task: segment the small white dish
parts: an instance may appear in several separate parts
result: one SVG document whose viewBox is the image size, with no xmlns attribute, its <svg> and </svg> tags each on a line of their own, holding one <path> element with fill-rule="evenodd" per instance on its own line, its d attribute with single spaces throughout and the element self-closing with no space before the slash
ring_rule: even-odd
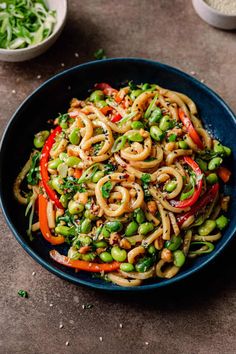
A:
<svg viewBox="0 0 236 354">
<path fill-rule="evenodd" d="M 193 6 L 198 15 L 206 22 L 211 25 L 215 27 L 227 30 L 232 30 L 236 29 L 236 14 L 234 15 L 226 14 L 222 12 L 220 12 L 207 4 L 204 0 L 192 0 Z"/>
<path fill-rule="evenodd" d="M 39 44 L 20 49 L 6 49 L 0 48 L 0 60 L 10 62 L 19 62 L 29 60 L 34 58 L 40 55 L 50 48 L 58 38 L 62 31 L 65 24 L 68 10 L 68 0 L 44 0 L 49 9 L 56 10 L 56 23 L 52 33 L 49 37 Z"/>
</svg>

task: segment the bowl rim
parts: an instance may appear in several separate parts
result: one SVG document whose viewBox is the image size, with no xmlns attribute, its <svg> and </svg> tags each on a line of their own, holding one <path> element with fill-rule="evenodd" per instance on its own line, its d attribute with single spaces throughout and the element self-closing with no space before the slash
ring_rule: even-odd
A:
<svg viewBox="0 0 236 354">
<path fill-rule="evenodd" d="M 197 4 L 198 3 L 203 5 L 204 6 L 206 7 L 204 8 L 208 10 L 206 11 L 213 13 L 215 15 L 219 15 L 225 18 L 227 18 L 231 19 L 236 18 L 236 13 L 234 14 L 229 14 L 221 12 L 218 10 L 214 8 L 205 2 L 205 0 L 192 0 L 194 4 Z"/>
<path fill-rule="evenodd" d="M 68 0 L 61 0 L 59 1 L 64 1 L 64 13 L 60 24 L 56 30 L 54 28 L 53 31 L 48 38 L 46 38 L 41 42 L 37 44 L 28 46 L 28 47 L 16 49 L 12 49 L 0 48 L 0 54 L 6 54 L 10 55 L 14 53 L 23 53 L 28 52 L 33 49 L 35 49 L 47 44 L 48 43 L 57 36 L 57 35 L 63 28 L 65 24 L 68 13 Z"/>
<path fill-rule="evenodd" d="M 15 228 L 11 222 L 10 217 L 5 209 L 2 197 L 2 186 L 0 183 L 0 206 L 8 226 L 18 242 L 27 253 L 36 261 L 46 269 L 59 277 L 78 285 L 79 284 L 85 285 L 91 288 L 94 288 L 102 290 L 120 292 L 135 292 L 146 291 L 164 287 L 178 282 L 198 272 L 209 264 L 213 259 L 217 257 L 230 242 L 236 233 L 236 224 L 232 225 L 233 229 L 228 237 L 217 250 L 214 251 L 207 259 L 203 259 L 202 263 L 198 265 L 193 269 L 191 268 L 184 273 L 179 273 L 177 276 L 170 279 L 164 279 L 158 282 L 137 287 L 121 287 L 115 284 L 97 283 L 87 281 L 76 276 L 59 269 L 55 266 L 50 264 L 36 253 L 32 248 L 23 238 L 20 233 Z M 55 80 L 68 74 L 84 68 L 88 68 L 96 65 L 109 63 L 122 62 L 140 63 L 148 65 L 156 65 L 169 71 L 177 74 L 193 82 L 199 87 L 209 92 L 217 101 L 221 103 L 236 125 L 236 117 L 234 113 L 222 98 L 210 88 L 195 78 L 179 69 L 163 63 L 154 60 L 132 57 L 123 57 L 119 58 L 111 58 L 98 61 L 97 60 L 81 64 L 67 69 L 51 77 L 37 88 L 27 97 L 24 100 L 13 114 L 5 128 L 0 144 L 0 155 L 9 130 L 15 119 L 15 118 L 27 102 L 35 95 L 41 92 L 47 84 Z"/>
</svg>

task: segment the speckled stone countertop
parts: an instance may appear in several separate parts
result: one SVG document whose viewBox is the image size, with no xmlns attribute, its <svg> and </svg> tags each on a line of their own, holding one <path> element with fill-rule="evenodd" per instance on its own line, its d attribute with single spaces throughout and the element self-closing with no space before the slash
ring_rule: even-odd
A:
<svg viewBox="0 0 236 354">
<path fill-rule="evenodd" d="M 155 292 L 125 295 L 104 293 L 71 284 L 56 277 L 41 267 L 24 252 L 11 233 L 1 215 L 1 236 L 0 240 L 1 258 L 0 297 L 0 354 L 13 354 L 116 353 L 171 353 L 228 354 L 236 352 L 236 240 L 213 265 L 193 278 L 177 286 L 159 290 Z M 2 133 L 11 116 L 20 103 L 37 87 L 45 80 L 64 69 L 93 59 L 94 50 L 104 48 L 109 57 L 142 57 L 157 60 L 177 67 L 197 77 L 222 96 L 235 112 L 236 110 L 235 90 L 236 76 L 236 32 L 221 31 L 208 26 L 196 15 L 189 0 L 95 0 L 69 0 L 70 10 L 66 27 L 60 39 L 47 53 L 30 62 L 16 64 L 0 62 L 0 129 Z M 25 299 L 16 295 L 19 288 L 29 291 L 29 298 Z M 93 304 L 92 308 L 86 310 L 86 304 Z"/>
</svg>

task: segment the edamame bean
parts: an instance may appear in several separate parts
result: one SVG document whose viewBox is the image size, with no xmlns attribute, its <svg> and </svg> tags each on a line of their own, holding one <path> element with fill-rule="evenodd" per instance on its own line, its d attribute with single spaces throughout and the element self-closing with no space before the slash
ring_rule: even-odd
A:
<svg viewBox="0 0 236 354">
<path fill-rule="evenodd" d="M 171 181 L 167 183 L 164 188 L 166 191 L 170 193 L 171 191 L 172 193 L 173 189 L 174 191 L 177 185 L 175 181 Z"/>
<path fill-rule="evenodd" d="M 107 242 L 100 240 L 102 241 L 98 241 L 94 242 L 94 246 L 97 248 L 106 248 L 107 246 Z"/>
<path fill-rule="evenodd" d="M 62 162 L 60 158 L 56 158 L 56 159 L 49 161 L 48 166 L 49 169 L 57 169 L 57 168 Z"/>
<path fill-rule="evenodd" d="M 133 121 L 131 124 L 131 128 L 134 129 L 139 129 L 144 128 L 144 126 L 142 122 L 138 121 Z"/>
<path fill-rule="evenodd" d="M 123 263 L 120 265 L 120 269 L 125 272 L 130 272 L 134 271 L 134 266 L 132 264 L 128 263 Z"/>
<path fill-rule="evenodd" d="M 220 166 L 223 161 L 223 159 L 219 157 L 216 157 L 211 160 L 210 161 L 208 164 L 208 169 L 210 170 L 214 170 Z"/>
<path fill-rule="evenodd" d="M 177 138 L 177 135 L 176 134 L 172 134 L 168 137 L 168 141 L 171 142 L 175 142 Z"/>
<path fill-rule="evenodd" d="M 104 100 L 104 95 L 103 91 L 99 90 L 95 90 L 95 91 L 91 93 L 90 97 L 90 101 L 95 102 L 99 101 Z"/>
<path fill-rule="evenodd" d="M 144 92 L 140 89 L 136 89 L 138 90 L 133 90 L 131 93 L 130 97 L 133 102 L 139 95 L 143 93 Z"/>
<path fill-rule="evenodd" d="M 55 229 L 55 233 L 60 235 L 67 236 L 74 234 L 72 232 L 72 228 L 62 225 L 57 225 Z"/>
<path fill-rule="evenodd" d="M 212 184 L 214 184 L 218 182 L 218 177 L 216 173 L 212 173 L 210 174 L 209 174 L 206 178 L 207 183 Z"/>
<path fill-rule="evenodd" d="M 68 157 L 68 155 L 64 152 L 63 152 L 59 154 L 59 157 L 62 162 L 65 162 Z"/>
<path fill-rule="evenodd" d="M 138 230 L 139 234 L 143 235 L 147 235 L 149 233 L 154 230 L 154 224 L 150 222 L 145 222 L 147 223 L 144 223 L 140 225 Z"/>
<path fill-rule="evenodd" d="M 230 156 L 232 151 L 231 150 L 229 147 L 225 146 L 223 146 L 224 150 L 226 156 Z"/>
<path fill-rule="evenodd" d="M 127 252 L 123 249 L 121 249 L 117 246 L 113 246 L 111 250 L 111 254 L 114 260 L 118 261 L 119 262 L 123 262 L 125 261 L 127 256 Z"/>
<path fill-rule="evenodd" d="M 180 246 L 182 242 L 182 238 L 179 236 L 172 236 L 171 239 L 165 242 L 165 246 L 168 250 L 172 251 L 176 251 Z"/>
<path fill-rule="evenodd" d="M 78 165 L 81 161 L 82 160 L 75 156 L 71 156 L 67 158 L 66 162 L 65 162 L 67 166 L 72 167 L 74 167 Z"/>
<path fill-rule="evenodd" d="M 162 140 L 164 136 L 163 132 L 159 127 L 155 126 L 151 126 L 150 130 L 150 134 L 152 138 L 156 141 L 160 141 Z"/>
<path fill-rule="evenodd" d="M 81 244 L 84 246 L 90 245 L 92 243 L 92 239 L 88 236 L 79 236 L 76 242 L 77 243 L 78 243 L 79 249 Z"/>
<path fill-rule="evenodd" d="M 178 142 L 180 149 L 188 149 L 189 148 L 188 144 L 184 141 L 180 141 Z"/>
<path fill-rule="evenodd" d="M 62 181 L 60 177 L 54 177 L 51 181 L 52 188 L 56 190 L 59 194 L 63 194 L 63 190 L 61 188 L 61 181 Z"/>
<path fill-rule="evenodd" d="M 109 238 L 110 236 L 110 232 L 106 229 L 105 225 L 102 229 L 101 234 L 104 236 L 102 237 Z"/>
<path fill-rule="evenodd" d="M 134 216 L 138 224 L 140 224 L 144 223 L 145 219 L 145 215 L 143 210 L 140 208 L 136 209 L 134 212 Z"/>
<path fill-rule="evenodd" d="M 63 207 L 66 208 L 68 204 L 68 202 L 69 196 L 65 194 L 61 195 L 60 199 L 59 199 Z"/>
<path fill-rule="evenodd" d="M 230 220 L 223 215 L 222 215 L 216 219 L 216 226 L 221 230 L 222 230 L 228 225 L 229 221 Z"/>
<path fill-rule="evenodd" d="M 127 236 L 131 236 L 135 235 L 138 229 L 138 225 L 135 221 L 131 221 L 127 226 L 125 231 L 125 235 Z"/>
<path fill-rule="evenodd" d="M 102 171 L 97 171 L 92 178 L 92 182 L 97 183 L 103 176 L 104 178 L 104 172 Z"/>
<path fill-rule="evenodd" d="M 76 260 L 79 259 L 79 255 L 78 251 L 76 247 L 72 246 L 72 248 L 71 246 L 68 252 L 68 258 Z"/>
<path fill-rule="evenodd" d="M 170 130 L 171 124 L 170 116 L 166 115 L 162 117 L 160 121 L 159 128 L 163 131 L 167 131 L 169 128 Z"/>
<path fill-rule="evenodd" d="M 70 143 L 74 145 L 78 145 L 80 141 L 80 135 L 79 128 L 76 128 L 70 133 L 69 138 Z"/>
<path fill-rule="evenodd" d="M 35 135 L 34 140 L 33 142 L 35 147 L 38 148 L 42 148 L 45 142 L 49 135 L 49 131 L 45 130 L 46 131 L 41 131 Z"/>
<path fill-rule="evenodd" d="M 110 232 L 118 232 L 122 230 L 122 223 L 118 221 L 110 221 L 105 224 L 105 228 Z"/>
<path fill-rule="evenodd" d="M 101 253 L 100 254 L 99 256 L 102 261 L 106 263 L 109 263 L 113 261 L 113 257 L 112 256 L 109 252 L 106 251 Z"/>
<path fill-rule="evenodd" d="M 81 260 L 88 262 L 89 262 L 93 261 L 96 257 L 96 256 L 95 254 L 91 252 L 92 253 L 82 254 L 80 256 Z"/>
<path fill-rule="evenodd" d="M 70 200 L 68 206 L 69 213 L 73 215 L 81 213 L 84 209 L 84 205 L 73 200 Z"/>
<path fill-rule="evenodd" d="M 134 142 L 142 142 L 144 139 L 139 132 L 133 132 L 129 134 L 128 133 L 127 137 L 129 141 Z"/>
<path fill-rule="evenodd" d="M 216 143 L 215 141 L 213 148 L 214 152 L 224 154 L 224 149 L 222 145 L 223 144 L 221 144 L 217 141 Z"/>
<path fill-rule="evenodd" d="M 96 220 L 99 218 L 97 216 L 93 214 L 90 210 L 86 210 L 84 213 L 84 216 L 89 219 L 92 220 Z"/>
<path fill-rule="evenodd" d="M 92 225 L 90 220 L 88 219 L 84 219 L 82 223 L 81 224 L 81 233 L 85 233 L 86 234 L 90 232 L 92 228 Z"/>
<path fill-rule="evenodd" d="M 186 258 L 183 252 L 184 251 L 178 250 L 177 250 L 173 252 L 173 256 L 174 260 L 173 262 L 175 266 L 180 267 L 182 267 L 185 262 Z"/>
<path fill-rule="evenodd" d="M 203 236 L 207 236 L 208 235 L 215 229 L 216 225 L 216 221 L 214 220 L 206 220 L 202 225 L 198 227 L 198 231 L 199 235 Z"/>
<path fill-rule="evenodd" d="M 150 253 L 152 255 L 156 254 L 157 251 L 156 248 L 152 245 L 151 244 L 148 248 L 148 253 Z"/>
</svg>

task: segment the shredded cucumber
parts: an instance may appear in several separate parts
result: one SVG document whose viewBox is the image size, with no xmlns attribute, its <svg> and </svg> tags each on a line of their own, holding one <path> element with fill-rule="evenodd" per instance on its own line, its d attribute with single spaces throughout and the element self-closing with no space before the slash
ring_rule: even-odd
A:
<svg viewBox="0 0 236 354">
<path fill-rule="evenodd" d="M 50 36 L 53 31 L 56 21 L 56 11 L 48 9 L 44 1 L 42 0 L 0 0 L 0 48 L 9 49 L 19 49 L 38 44 Z"/>
</svg>

